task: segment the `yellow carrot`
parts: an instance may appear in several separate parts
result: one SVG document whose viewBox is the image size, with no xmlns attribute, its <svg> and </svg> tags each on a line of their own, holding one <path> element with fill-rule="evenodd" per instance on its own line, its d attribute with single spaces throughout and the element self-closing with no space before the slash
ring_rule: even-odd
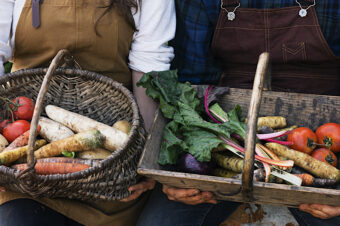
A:
<svg viewBox="0 0 340 226">
<path fill-rule="evenodd" d="M 28 146 L 28 145 L 14 149 L 6 151 L 7 152 L 0 153 L 0 164 L 2 165 L 6 164 L 6 165 L 11 163 L 26 155 L 27 154 Z M 46 144 L 46 141 L 42 139 L 43 140 L 37 140 L 35 144 L 35 148 L 39 148 Z"/>
<path fill-rule="evenodd" d="M 212 174 L 215 176 L 223 177 L 228 178 L 230 178 L 236 175 L 238 173 L 228 170 L 227 170 L 223 168 L 216 168 L 214 169 Z"/>
<path fill-rule="evenodd" d="M 231 157 L 227 156 L 217 153 L 212 153 L 212 158 L 214 159 L 218 166 L 219 166 L 225 169 L 230 170 L 234 172 L 241 173 L 243 170 L 243 159 L 236 157 Z"/>
<path fill-rule="evenodd" d="M 314 158 L 309 155 L 289 148 L 283 145 L 275 143 L 265 143 L 266 147 L 273 151 L 276 154 L 280 156 L 288 158 L 294 161 L 295 164 L 300 167 L 306 170 L 316 176 L 321 178 L 332 179 L 337 180 L 335 181 L 340 181 L 340 170 L 334 167 L 327 163 L 322 162 Z"/>
<path fill-rule="evenodd" d="M 287 123 L 286 122 L 286 118 L 279 116 L 268 116 L 264 117 L 258 117 L 257 126 L 257 128 L 259 128 L 263 126 L 266 126 L 271 128 L 274 129 L 286 127 Z"/>
<path fill-rule="evenodd" d="M 44 158 L 57 156 L 62 154 L 63 151 L 73 152 L 80 151 L 91 150 L 102 146 L 103 142 L 103 138 L 99 130 L 87 130 L 89 131 L 82 132 L 66 138 L 52 142 L 44 146 L 37 150 L 34 154 L 35 158 Z"/>
</svg>

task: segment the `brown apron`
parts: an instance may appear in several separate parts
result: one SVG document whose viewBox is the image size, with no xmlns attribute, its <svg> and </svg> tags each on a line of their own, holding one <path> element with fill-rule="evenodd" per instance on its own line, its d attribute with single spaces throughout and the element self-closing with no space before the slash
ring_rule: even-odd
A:
<svg viewBox="0 0 340 226">
<path fill-rule="evenodd" d="M 127 66 L 127 60 L 131 44 L 134 31 L 127 23 L 122 15 L 115 9 L 103 17 L 97 27 L 100 37 L 95 34 L 94 25 L 96 20 L 102 13 L 105 9 L 99 7 L 109 5 L 109 0 L 44 0 L 40 7 L 40 27 L 36 30 L 32 25 L 32 0 L 27 0 L 20 17 L 16 32 L 14 58 L 14 70 L 25 68 L 43 67 L 49 65 L 49 63 L 59 50 L 65 48 L 69 49 L 76 60 L 84 69 L 101 73 L 123 83 L 127 86 L 131 86 L 131 73 Z M 34 200 L 44 204 L 66 216 L 84 225 L 107 225 L 124 226 L 135 225 L 138 217 L 147 199 L 146 194 L 138 199 L 127 203 L 116 201 L 106 201 L 88 202 L 66 199 L 59 199 L 39 198 Z M 8 191 L 9 192 L 0 192 L 0 204 L 14 199 L 23 198 L 32 198 L 27 195 Z"/>
<path fill-rule="evenodd" d="M 307 17 L 299 17 L 300 6 L 271 9 L 252 9 L 239 7 L 235 11 L 235 20 L 228 20 L 227 15 L 227 11 L 231 13 L 240 2 L 237 0 L 223 0 L 223 7 L 228 10 L 221 9 L 212 42 L 212 53 L 221 60 L 223 65 L 223 73 L 220 79 L 220 85 L 224 85 L 236 88 L 242 88 L 251 89 L 259 55 L 263 52 L 269 52 L 271 59 L 271 68 L 272 90 L 281 91 L 335 95 L 340 95 L 340 58 L 336 57 L 328 45 L 319 26 L 317 15 L 314 7 L 309 7 Z"/>
</svg>

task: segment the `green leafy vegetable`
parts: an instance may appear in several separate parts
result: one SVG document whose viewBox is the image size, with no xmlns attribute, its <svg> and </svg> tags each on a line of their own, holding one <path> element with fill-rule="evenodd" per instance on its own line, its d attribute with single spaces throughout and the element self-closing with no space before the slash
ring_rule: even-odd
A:
<svg viewBox="0 0 340 226">
<path fill-rule="evenodd" d="M 202 116 L 204 112 L 203 103 L 198 99 L 196 90 L 188 82 L 184 83 L 178 82 L 177 75 L 177 71 L 164 71 L 162 72 L 154 72 L 146 73 L 137 84 L 137 86 L 143 86 L 146 90 L 146 94 L 160 103 L 160 108 L 165 118 L 169 118 L 169 122 L 165 127 L 158 161 L 160 165 L 171 164 L 176 164 L 178 158 L 184 152 L 188 152 L 194 156 L 197 160 L 202 162 L 211 160 L 211 150 L 223 142 L 218 136 L 230 137 L 231 133 L 239 132 L 241 136 L 245 137 L 245 125 L 240 120 L 241 112 L 241 108 L 238 106 L 228 114 L 230 121 L 220 124 L 213 123 L 205 120 Z"/>
<path fill-rule="evenodd" d="M 65 150 L 66 151 L 62 151 L 63 156 L 73 158 L 75 158 L 75 152 L 69 152 Z"/>
<path fill-rule="evenodd" d="M 5 64 L 4 62 L 4 67 L 5 73 L 10 73 L 11 72 L 12 64 L 11 62 L 6 62 Z"/>
</svg>

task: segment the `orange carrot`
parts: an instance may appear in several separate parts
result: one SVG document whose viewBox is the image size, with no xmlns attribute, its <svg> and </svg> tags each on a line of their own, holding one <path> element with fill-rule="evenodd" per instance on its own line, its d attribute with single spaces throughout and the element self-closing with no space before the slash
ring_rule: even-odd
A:
<svg viewBox="0 0 340 226">
<path fill-rule="evenodd" d="M 44 163 L 76 163 L 83 164 L 91 166 L 91 167 L 99 164 L 100 160 L 81 159 L 77 158 L 59 157 L 50 157 L 52 158 L 47 158 L 37 159 L 37 162 Z"/>
<path fill-rule="evenodd" d="M 311 175 L 307 173 L 302 173 L 304 174 L 292 174 L 302 179 L 302 185 L 306 186 L 321 187 L 326 187 L 334 185 L 337 182 L 333 179 L 330 179 L 316 178 Z"/>
<path fill-rule="evenodd" d="M 35 166 L 36 173 L 40 175 L 60 174 L 63 174 L 72 173 L 84 170 L 90 167 L 90 166 L 86 164 L 76 163 L 64 163 L 58 162 L 60 163 L 48 162 L 37 162 Z M 17 164 L 12 166 L 12 168 L 19 170 L 24 170 L 28 168 L 27 164 Z"/>
<path fill-rule="evenodd" d="M 28 130 L 18 137 L 3 150 L 2 152 L 4 152 L 15 149 L 19 147 L 22 147 L 28 144 L 29 134 L 29 130 Z M 39 125 L 38 128 L 38 132 L 39 132 L 41 127 Z"/>
<path fill-rule="evenodd" d="M 302 185 L 311 186 L 313 184 L 314 178 L 312 175 L 305 173 L 303 174 L 293 174 L 296 176 L 302 179 Z"/>
</svg>

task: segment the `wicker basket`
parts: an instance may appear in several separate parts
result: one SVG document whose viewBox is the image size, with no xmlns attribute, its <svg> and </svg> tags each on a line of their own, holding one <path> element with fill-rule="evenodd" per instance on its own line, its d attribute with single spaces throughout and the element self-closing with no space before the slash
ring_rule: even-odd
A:
<svg viewBox="0 0 340 226">
<path fill-rule="evenodd" d="M 62 50 L 57 55 L 48 69 L 32 69 L 19 71 L 0 77 L 0 96 L 5 96 L 11 99 L 17 96 L 23 95 L 36 100 L 36 109 L 31 124 L 31 133 L 28 158 L 29 170 L 21 172 L 5 166 L 0 166 L 0 185 L 10 190 L 17 191 L 35 197 L 48 197 L 53 198 L 60 197 L 84 200 L 118 200 L 129 196 L 128 187 L 137 182 L 137 164 L 145 142 L 145 132 L 138 108 L 131 92 L 121 84 L 99 74 L 85 70 L 56 68 L 59 62 L 69 52 Z M 83 171 L 61 175 L 60 174 L 43 176 L 35 174 L 34 168 L 35 162 L 33 155 L 33 144 L 35 140 L 34 134 L 40 113 L 46 115 L 43 109 L 47 104 L 52 104 L 88 117 L 111 126 L 118 120 L 127 120 L 133 125 L 127 142 L 119 149 L 112 153 L 109 157 L 97 164 Z"/>
</svg>

